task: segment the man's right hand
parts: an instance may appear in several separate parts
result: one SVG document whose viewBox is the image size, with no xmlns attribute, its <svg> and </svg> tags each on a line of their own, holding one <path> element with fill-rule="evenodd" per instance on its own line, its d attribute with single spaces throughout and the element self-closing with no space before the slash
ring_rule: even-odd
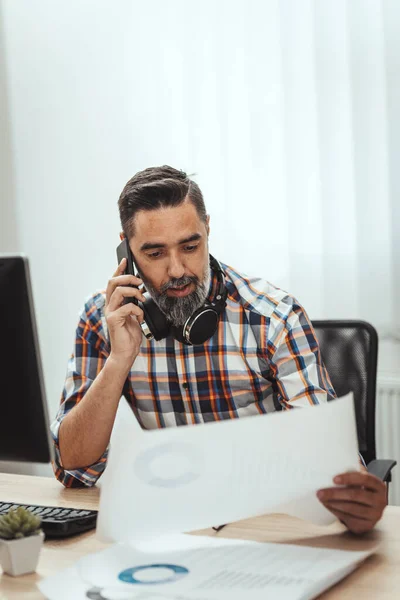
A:
<svg viewBox="0 0 400 600">
<path fill-rule="evenodd" d="M 139 324 L 143 319 L 143 311 L 134 303 L 123 304 L 125 298 L 133 296 L 141 301 L 145 300 L 140 290 L 129 286 L 143 284 L 139 278 L 123 274 L 126 267 L 126 259 L 123 259 L 107 285 L 105 313 L 111 345 L 111 353 L 105 364 L 89 388 L 75 404 L 74 408 L 65 414 L 59 429 L 59 443 L 62 468 L 69 470 L 83 468 L 98 462 L 108 446 L 116 413 L 126 379 L 134 361 L 140 350 L 142 331 Z"/>
<path fill-rule="evenodd" d="M 124 304 L 125 297 L 134 297 L 143 302 L 146 300 L 141 292 L 137 287 L 128 287 L 132 285 L 137 286 L 143 284 L 142 280 L 137 277 L 130 275 L 123 275 L 126 265 L 126 259 L 124 258 L 119 265 L 113 277 L 109 280 L 106 292 L 106 299 L 105 314 L 110 337 L 111 349 L 110 358 L 113 358 L 121 367 L 130 368 L 132 364 L 139 352 L 142 338 L 142 331 L 139 324 L 145 319 L 141 308 L 135 304 L 131 302 Z"/>
</svg>

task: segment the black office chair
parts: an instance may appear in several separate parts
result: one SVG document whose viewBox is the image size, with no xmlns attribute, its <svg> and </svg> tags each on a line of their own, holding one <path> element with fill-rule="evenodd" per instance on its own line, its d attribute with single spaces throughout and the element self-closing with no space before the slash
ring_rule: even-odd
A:
<svg viewBox="0 0 400 600">
<path fill-rule="evenodd" d="M 359 450 L 367 466 L 368 471 L 374 474 L 387 483 L 391 482 L 391 471 L 396 464 L 396 460 L 384 459 L 376 459 L 375 424 L 376 389 L 378 341 L 377 333 L 373 326 L 366 322 L 353 320 L 317 320 L 312 322 L 320 346 L 322 357 L 338 398 L 352 391 L 354 395 Z"/>
</svg>

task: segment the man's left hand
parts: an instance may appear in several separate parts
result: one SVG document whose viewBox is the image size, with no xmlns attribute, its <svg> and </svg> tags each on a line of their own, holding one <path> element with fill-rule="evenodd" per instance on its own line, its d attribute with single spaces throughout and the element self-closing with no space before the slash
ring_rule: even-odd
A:
<svg viewBox="0 0 400 600">
<path fill-rule="evenodd" d="M 371 473 L 354 471 L 341 474 L 335 477 L 332 481 L 339 486 L 318 490 L 317 496 L 325 507 L 331 512 L 353 533 L 360 534 L 371 530 L 380 519 L 387 504 L 387 488 L 384 482 Z"/>
</svg>

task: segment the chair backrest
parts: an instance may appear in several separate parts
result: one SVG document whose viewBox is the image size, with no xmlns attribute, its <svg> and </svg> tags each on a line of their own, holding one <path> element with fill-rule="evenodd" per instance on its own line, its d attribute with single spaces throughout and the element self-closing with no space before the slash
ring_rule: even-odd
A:
<svg viewBox="0 0 400 600">
<path fill-rule="evenodd" d="M 367 464 L 376 458 L 375 429 L 375 410 L 378 339 L 377 333 L 373 326 L 364 321 L 342 320 L 318 320 L 312 322 L 320 346 L 322 357 L 337 395 L 342 396 L 352 391 L 354 395 L 357 429 L 360 452 Z"/>
</svg>

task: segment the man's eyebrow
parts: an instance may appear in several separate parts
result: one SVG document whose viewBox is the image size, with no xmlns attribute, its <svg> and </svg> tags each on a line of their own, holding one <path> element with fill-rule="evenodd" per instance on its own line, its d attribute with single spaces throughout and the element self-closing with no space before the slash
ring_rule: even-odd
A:
<svg viewBox="0 0 400 600">
<path fill-rule="evenodd" d="M 199 233 L 197 233 L 190 236 L 190 237 L 179 240 L 178 243 L 179 245 L 190 242 L 197 241 L 202 238 L 202 235 Z"/>
<path fill-rule="evenodd" d="M 146 242 L 140 247 L 140 251 L 152 250 L 153 249 L 165 248 L 167 244 L 159 243 L 154 243 Z M 178 241 L 178 245 L 179 245 L 195 241 L 197 241 L 203 237 L 200 233 L 197 233 L 185 238 Z"/>
</svg>

